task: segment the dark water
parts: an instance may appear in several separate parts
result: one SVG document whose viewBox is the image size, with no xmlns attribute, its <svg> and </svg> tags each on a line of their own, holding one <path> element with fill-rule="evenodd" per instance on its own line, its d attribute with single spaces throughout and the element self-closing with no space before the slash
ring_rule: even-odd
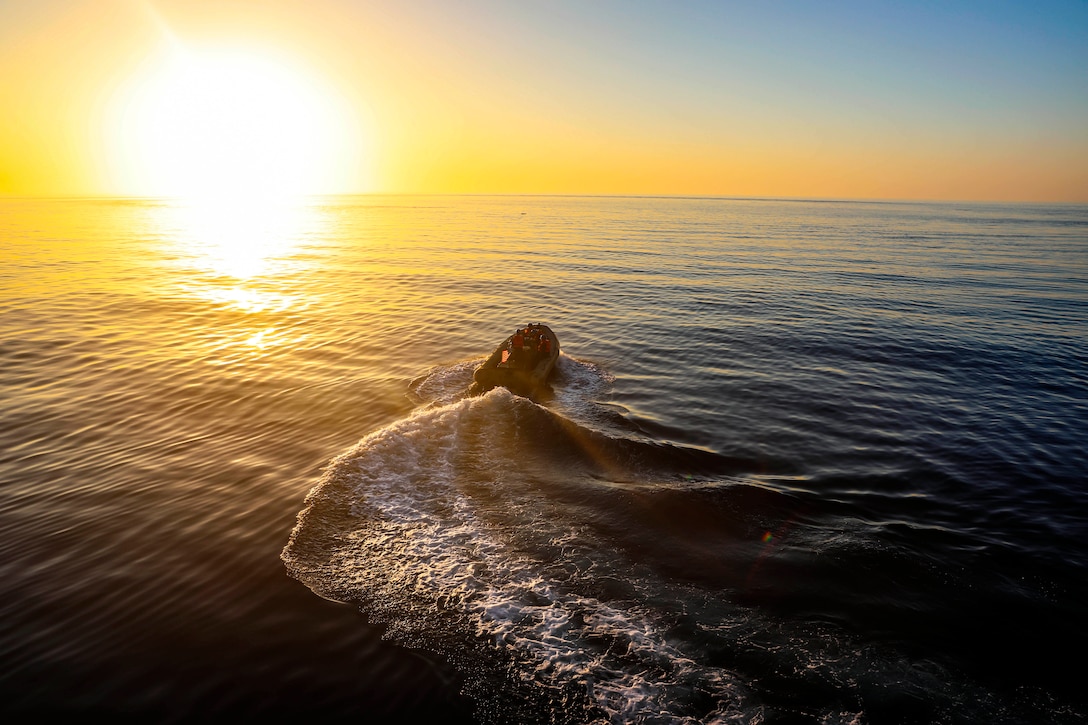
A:
<svg viewBox="0 0 1088 725">
<path fill-rule="evenodd" d="M 371 721 L 892 723 L 1081 722 L 1088 708 L 1077 657 L 1088 643 L 1088 510 L 1084 509 L 1088 453 L 1088 207 L 1072 206 L 519 197 L 366 197 L 325 199 L 299 208 L 199 207 L 145 200 L 5 200 L 0 203 L 0 472 L 2 707 L 7 713 L 120 716 L 143 720 L 276 720 L 303 716 Z M 551 393 L 535 402 L 499 390 L 466 398 L 472 370 L 517 323 L 548 322 L 564 348 Z"/>
</svg>

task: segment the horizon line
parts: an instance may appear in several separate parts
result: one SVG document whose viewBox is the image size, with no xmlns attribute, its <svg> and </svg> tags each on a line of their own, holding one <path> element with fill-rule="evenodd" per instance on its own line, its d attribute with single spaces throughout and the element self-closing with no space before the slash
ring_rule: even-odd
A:
<svg viewBox="0 0 1088 725">
<path fill-rule="evenodd" d="M 263 197 L 233 197 L 229 195 L 220 196 L 215 200 L 229 201 L 236 198 L 250 201 L 273 200 L 277 201 L 353 197 L 511 197 L 556 198 L 648 199 L 787 202 L 828 203 L 864 203 L 973 204 L 1081 206 L 1088 205 L 1088 199 L 1079 201 L 1061 200 L 1040 201 L 1036 200 L 958 199 L 896 197 L 838 197 L 771 195 L 631 193 L 500 192 L 423 192 L 358 191 L 354 192 L 334 192 Z M 0 199 L 79 200 L 137 200 L 181 202 L 206 201 L 208 198 L 179 195 L 149 195 L 106 193 L 20 193 L 0 192 Z"/>
</svg>

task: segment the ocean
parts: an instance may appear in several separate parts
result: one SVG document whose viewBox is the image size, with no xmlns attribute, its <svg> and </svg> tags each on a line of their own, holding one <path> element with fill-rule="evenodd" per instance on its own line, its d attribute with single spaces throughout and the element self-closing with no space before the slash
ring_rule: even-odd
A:
<svg viewBox="0 0 1088 725">
<path fill-rule="evenodd" d="M 0 199 L 0 711 L 17 718 L 101 716 L 146 722 L 325 720 L 474 723 L 1081 723 L 1088 714 L 1080 657 L 1088 642 L 1088 207 L 1068 205 L 547 196 L 349 196 L 274 205 L 138 199 Z M 551 386 L 532 401 L 501 389 L 470 396 L 473 369 L 509 334 L 530 321 L 550 325 L 562 348 Z"/>
</svg>

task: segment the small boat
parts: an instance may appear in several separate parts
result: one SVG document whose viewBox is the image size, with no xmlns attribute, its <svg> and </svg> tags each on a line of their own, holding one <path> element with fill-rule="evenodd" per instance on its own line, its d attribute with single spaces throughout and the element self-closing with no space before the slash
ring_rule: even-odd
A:
<svg viewBox="0 0 1088 725">
<path fill-rule="evenodd" d="M 504 387 L 516 394 L 531 397 L 543 389 L 552 375 L 560 352 L 560 345 L 554 332 L 545 325 L 533 323 L 520 328 L 507 338 L 474 373 L 475 388 L 477 392 L 484 392 L 498 386 Z"/>
</svg>

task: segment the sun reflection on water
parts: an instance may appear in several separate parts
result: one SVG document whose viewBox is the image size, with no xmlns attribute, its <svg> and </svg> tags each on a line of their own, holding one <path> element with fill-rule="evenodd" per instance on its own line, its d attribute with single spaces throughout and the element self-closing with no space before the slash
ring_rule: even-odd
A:
<svg viewBox="0 0 1088 725">
<path fill-rule="evenodd" d="M 211 305 L 204 326 L 193 327 L 192 334 L 209 353 L 208 363 L 232 365 L 299 344 L 298 335 L 276 322 L 276 316 L 297 311 L 309 304 L 299 281 L 317 257 L 312 253 L 322 238 L 322 216 L 317 205 L 300 200 L 223 199 L 168 202 L 156 208 L 156 225 L 166 263 L 181 273 L 172 276 L 174 293 Z"/>
<path fill-rule="evenodd" d="M 201 271 L 243 281 L 264 275 L 275 274 L 298 263 L 293 255 L 316 230 L 318 219 L 312 207 L 299 200 L 269 199 L 228 199 L 219 200 L 196 200 L 181 202 L 165 207 L 162 220 L 170 237 L 176 242 L 179 252 Z"/>
<path fill-rule="evenodd" d="M 241 284 L 230 286 L 213 286 L 203 285 L 193 290 L 193 294 L 222 306 L 249 313 L 270 312 L 282 312 L 300 306 L 301 303 L 297 296 L 282 293 L 267 289 L 259 289 Z"/>
</svg>

